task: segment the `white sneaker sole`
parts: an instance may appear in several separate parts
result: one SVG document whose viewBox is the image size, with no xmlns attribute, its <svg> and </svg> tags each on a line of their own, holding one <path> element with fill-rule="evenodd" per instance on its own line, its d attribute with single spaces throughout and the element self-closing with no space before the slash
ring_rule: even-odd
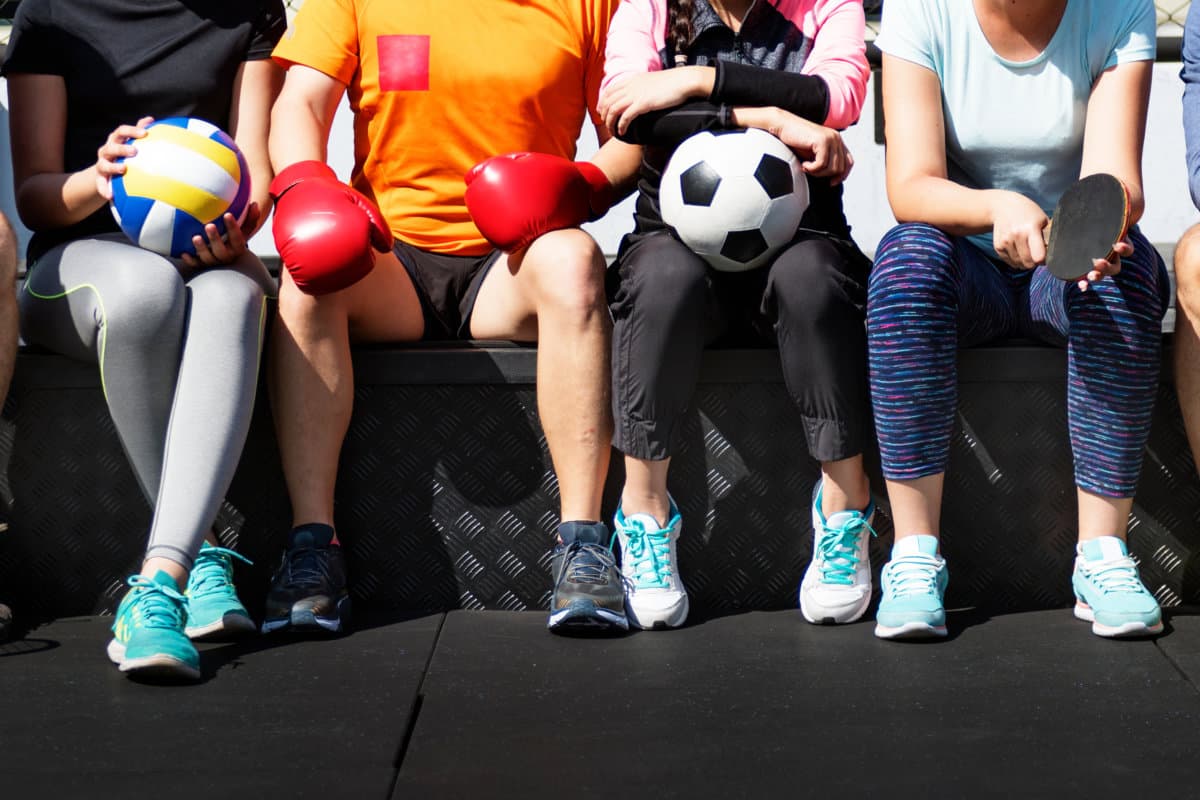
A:
<svg viewBox="0 0 1200 800">
<path fill-rule="evenodd" d="M 107 646 L 106 651 L 109 658 L 124 673 L 135 673 L 139 676 L 160 679 L 176 679 L 201 680 L 201 671 L 175 658 L 161 654 L 139 659 L 125 659 L 125 646 L 113 638 Z"/>
<path fill-rule="evenodd" d="M 645 630 L 678 628 L 683 625 L 689 613 L 689 601 L 688 596 L 685 592 L 681 597 L 680 601 L 666 608 L 637 609 L 636 604 L 636 595 L 626 595 L 626 607 L 629 620 L 632 626 L 638 629 Z"/>
<path fill-rule="evenodd" d="M 946 626 L 936 626 L 914 620 L 897 627 L 888 627 L 877 623 L 875 630 L 875 636 L 882 639 L 911 639 L 944 637 L 948 634 Z"/>
<path fill-rule="evenodd" d="M 185 633 L 191 640 L 197 640 L 212 636 L 228 635 L 230 636 L 254 633 L 258 632 L 258 627 L 249 617 L 239 614 L 226 614 L 223 618 L 205 626 L 186 627 Z"/>
<path fill-rule="evenodd" d="M 1163 626 L 1161 619 L 1157 624 L 1149 625 L 1139 621 L 1131 621 L 1118 626 L 1111 626 L 1103 624 L 1095 620 L 1094 612 L 1087 604 L 1077 601 L 1074 610 L 1074 615 L 1077 619 L 1092 623 L 1092 631 L 1095 635 L 1107 638 L 1120 638 L 1156 635 L 1162 632 Z"/>
<path fill-rule="evenodd" d="M 868 582 L 865 586 L 865 591 L 862 598 L 855 605 L 831 607 L 823 605 L 814 599 L 812 595 L 816 588 L 807 586 L 802 582 L 799 594 L 799 605 L 804 619 L 808 622 L 814 624 L 848 624 L 856 621 L 864 615 L 870 604 L 871 598 L 871 586 Z M 809 568 L 805 575 L 805 580 L 808 580 L 808 572 L 814 568 L 811 562 Z"/>
<path fill-rule="evenodd" d="M 629 623 L 626 615 L 594 604 L 581 603 L 577 602 L 551 613 L 547 625 L 548 630 L 568 631 L 593 631 L 597 632 L 617 630 L 628 631 Z"/>
</svg>

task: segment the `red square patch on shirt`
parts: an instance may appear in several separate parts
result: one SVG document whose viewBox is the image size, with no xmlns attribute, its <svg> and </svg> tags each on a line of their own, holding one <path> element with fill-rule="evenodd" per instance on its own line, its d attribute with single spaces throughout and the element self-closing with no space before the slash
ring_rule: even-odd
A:
<svg viewBox="0 0 1200 800">
<path fill-rule="evenodd" d="M 429 35 L 381 35 L 376 38 L 379 61 L 379 83 L 381 91 L 429 91 L 429 73 L 430 39 Z"/>
</svg>

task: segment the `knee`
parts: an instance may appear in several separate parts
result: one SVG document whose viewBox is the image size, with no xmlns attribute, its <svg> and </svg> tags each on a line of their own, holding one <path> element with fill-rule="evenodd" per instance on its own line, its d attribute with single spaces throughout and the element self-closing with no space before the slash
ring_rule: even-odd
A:
<svg viewBox="0 0 1200 800">
<path fill-rule="evenodd" d="M 226 269 L 212 269 L 204 272 L 191 279 L 190 284 L 194 290 L 202 290 L 213 295 L 221 305 L 233 308 L 251 306 L 258 309 L 264 297 L 264 290 L 255 280 L 234 270 Z"/>
<path fill-rule="evenodd" d="M 1178 304 L 1188 312 L 1189 316 L 1196 316 L 1200 311 L 1200 224 L 1187 229 L 1175 248 L 1173 261 L 1178 295 Z"/>
<path fill-rule="evenodd" d="M 674 317 L 682 309 L 702 309 L 707 283 L 707 264 L 680 244 L 676 253 L 663 250 L 645 252 L 633 262 L 621 266 L 622 293 L 644 313 L 665 319 Z"/>
<path fill-rule="evenodd" d="M 15 290 L 17 275 L 18 252 L 16 235 L 6 216 L 0 213 L 0 297 L 10 298 L 15 296 Z"/>
<path fill-rule="evenodd" d="M 588 313 L 605 306 L 604 287 L 605 261 L 595 239 L 577 228 L 553 232 L 542 236 L 526 251 L 520 269 L 531 270 L 539 313 L 551 309 L 571 312 Z"/>
<path fill-rule="evenodd" d="M 182 278 L 171 263 L 162 258 L 147 259 L 127 272 L 125 285 L 114 291 L 107 291 L 99 298 L 105 326 L 109 337 L 153 342 L 172 339 L 169 332 L 177 330 L 181 332 L 186 312 L 185 286 Z"/>
<path fill-rule="evenodd" d="M 907 223 L 892 228 L 880 242 L 868 283 L 870 300 L 876 301 L 885 295 L 902 294 L 908 296 L 940 293 L 950 288 L 955 280 L 954 240 L 938 228 L 922 223 Z"/>
<path fill-rule="evenodd" d="M 282 269 L 277 297 L 277 316 L 281 322 L 294 324 L 299 323 L 311 324 L 324 319 L 338 319 L 345 323 L 348 318 L 345 299 L 347 295 L 345 291 L 316 295 L 301 290 L 293 280 L 288 270 Z"/>
<path fill-rule="evenodd" d="M 772 293 L 777 299 L 780 306 L 801 311 L 805 316 L 820 315 L 822 311 L 838 303 L 845 295 L 845 285 L 848 279 L 842 270 L 843 258 L 834 245 L 826 240 L 809 240 L 794 245 L 779 256 L 771 266 L 770 281 Z"/>
</svg>

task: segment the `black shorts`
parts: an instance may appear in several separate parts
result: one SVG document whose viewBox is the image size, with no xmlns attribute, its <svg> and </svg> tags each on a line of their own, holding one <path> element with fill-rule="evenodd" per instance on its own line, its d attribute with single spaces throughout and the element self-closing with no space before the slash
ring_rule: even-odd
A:
<svg viewBox="0 0 1200 800">
<path fill-rule="evenodd" d="M 393 251 L 412 280 L 423 310 L 424 324 L 423 340 L 470 339 L 470 316 L 481 285 L 489 270 L 502 253 L 495 249 L 482 256 L 460 256 L 432 253 L 396 239 Z"/>
</svg>

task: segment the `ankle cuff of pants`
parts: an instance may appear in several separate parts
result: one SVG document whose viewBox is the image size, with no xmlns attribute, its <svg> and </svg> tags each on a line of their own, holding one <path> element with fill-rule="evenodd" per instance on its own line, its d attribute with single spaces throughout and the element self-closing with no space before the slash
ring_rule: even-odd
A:
<svg viewBox="0 0 1200 800">
<path fill-rule="evenodd" d="M 808 451 L 813 458 L 821 462 L 836 461 L 859 455 L 864 452 L 863 436 L 861 431 L 843 421 L 838 420 L 803 417 L 803 425 Z"/>
<path fill-rule="evenodd" d="M 667 425 L 661 422 L 647 421 L 632 421 L 627 419 L 617 421 L 615 426 L 613 444 L 623 454 L 634 458 L 657 461 L 669 458 L 675 453 L 678 436 L 674 434 L 683 427 L 677 424 Z"/>
<path fill-rule="evenodd" d="M 144 560 L 148 560 L 152 558 L 164 558 L 172 561 L 180 565 L 189 571 L 192 569 L 194 556 L 178 548 L 169 545 L 161 544 L 157 544 L 149 547 L 145 552 Z"/>
</svg>

